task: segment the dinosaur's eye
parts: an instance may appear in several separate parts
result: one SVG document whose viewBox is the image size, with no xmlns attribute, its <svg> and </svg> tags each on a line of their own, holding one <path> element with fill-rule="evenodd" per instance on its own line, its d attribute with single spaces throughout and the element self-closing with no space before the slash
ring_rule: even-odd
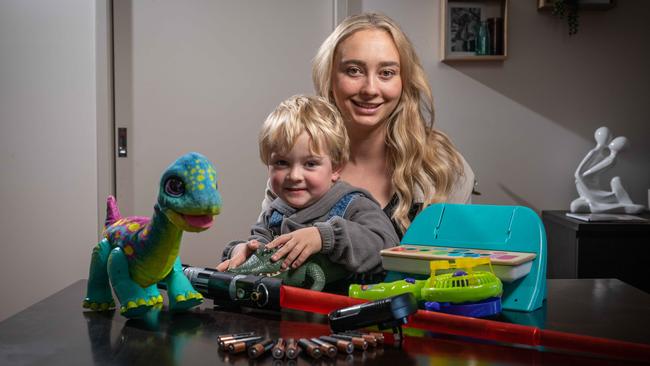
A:
<svg viewBox="0 0 650 366">
<path fill-rule="evenodd" d="M 171 177 L 166 180 L 164 188 L 167 194 L 173 197 L 180 197 L 185 193 L 185 189 L 183 181 L 177 177 Z"/>
</svg>

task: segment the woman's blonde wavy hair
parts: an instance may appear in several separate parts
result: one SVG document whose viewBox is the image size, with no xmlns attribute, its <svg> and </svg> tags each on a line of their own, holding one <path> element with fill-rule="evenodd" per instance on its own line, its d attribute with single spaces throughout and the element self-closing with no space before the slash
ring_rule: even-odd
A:
<svg viewBox="0 0 650 366">
<path fill-rule="evenodd" d="M 283 154 L 288 153 L 294 145 L 297 138 L 304 132 L 310 137 L 310 149 L 312 153 L 324 153 L 329 156 L 334 168 L 338 169 L 347 163 L 349 154 L 349 140 L 345 126 L 338 110 L 325 98 L 314 96 L 295 95 L 280 103 L 276 109 L 270 113 L 263 125 L 259 135 L 259 146 L 260 158 L 265 165 L 269 165 L 272 152 Z"/>
<path fill-rule="evenodd" d="M 447 136 L 433 127 L 434 117 L 433 98 L 428 80 L 413 46 L 405 34 L 393 20 L 383 14 L 366 13 L 346 18 L 328 37 L 319 49 L 313 61 L 312 74 L 314 85 L 317 93 L 335 104 L 331 89 L 333 64 L 337 47 L 344 40 L 357 31 L 368 29 L 379 29 L 385 31 L 392 37 L 400 56 L 400 71 L 403 87 L 401 98 L 396 108 L 388 118 L 386 139 L 389 164 L 392 169 L 392 184 L 399 201 L 392 218 L 397 222 L 403 232 L 410 224 L 409 213 L 415 192 L 419 189 L 423 194 L 425 207 L 432 203 L 445 201 L 450 193 L 457 178 L 463 174 L 463 164 L 459 154 Z"/>
</svg>

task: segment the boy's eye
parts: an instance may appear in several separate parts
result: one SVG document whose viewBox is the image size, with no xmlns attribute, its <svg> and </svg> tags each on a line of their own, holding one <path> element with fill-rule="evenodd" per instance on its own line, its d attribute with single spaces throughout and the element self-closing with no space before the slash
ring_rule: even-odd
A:
<svg viewBox="0 0 650 366">
<path fill-rule="evenodd" d="M 283 167 L 288 165 L 288 162 L 285 160 L 277 160 L 273 162 L 273 165 L 277 167 Z"/>
<path fill-rule="evenodd" d="M 308 167 L 312 168 L 320 165 L 320 163 L 319 162 L 314 160 L 315 161 L 308 161 L 304 164 Z"/>
</svg>

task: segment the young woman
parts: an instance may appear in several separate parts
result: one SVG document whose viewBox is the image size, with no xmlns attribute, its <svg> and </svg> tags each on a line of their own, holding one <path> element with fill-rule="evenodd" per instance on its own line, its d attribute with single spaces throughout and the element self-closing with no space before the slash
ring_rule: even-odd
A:
<svg viewBox="0 0 650 366">
<path fill-rule="evenodd" d="M 341 178 L 351 184 L 369 190 L 391 218 L 399 234 L 403 234 L 416 214 L 429 204 L 438 202 L 469 203 L 474 182 L 473 172 L 445 134 L 433 127 L 433 98 L 426 76 L 412 44 L 396 23 L 385 15 L 369 13 L 350 17 L 343 21 L 323 43 L 314 59 L 313 80 L 317 92 L 334 103 L 341 111 L 350 139 L 350 160 L 341 173 Z"/>
</svg>

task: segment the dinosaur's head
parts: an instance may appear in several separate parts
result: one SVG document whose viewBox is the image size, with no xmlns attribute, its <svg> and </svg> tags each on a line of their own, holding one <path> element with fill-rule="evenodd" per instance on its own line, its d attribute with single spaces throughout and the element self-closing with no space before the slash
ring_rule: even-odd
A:
<svg viewBox="0 0 650 366">
<path fill-rule="evenodd" d="M 161 210 L 171 222 L 184 231 L 197 232 L 208 229 L 212 224 L 214 216 L 220 213 L 221 199 L 217 186 L 217 177 L 216 170 L 206 157 L 198 153 L 192 152 L 179 158 L 164 171 L 160 183 L 160 189 L 158 197 L 158 205 Z"/>
<path fill-rule="evenodd" d="M 272 277 L 277 275 L 287 270 L 282 270 L 281 266 L 283 262 L 282 260 L 276 261 L 272 261 L 271 258 L 278 249 L 266 249 L 263 245 L 252 254 L 246 262 L 237 267 L 228 270 L 229 272 L 243 274 L 249 274 Z"/>
</svg>

